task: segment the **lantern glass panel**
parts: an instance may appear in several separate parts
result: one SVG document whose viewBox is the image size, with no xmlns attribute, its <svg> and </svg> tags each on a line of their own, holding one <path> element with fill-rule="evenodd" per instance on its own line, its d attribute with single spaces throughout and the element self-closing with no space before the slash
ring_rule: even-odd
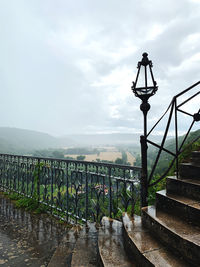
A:
<svg viewBox="0 0 200 267">
<path fill-rule="evenodd" d="M 138 88 L 142 88 L 145 87 L 145 71 L 143 66 L 141 66 L 138 78 L 137 85 L 136 87 Z"/>
<path fill-rule="evenodd" d="M 149 87 L 153 87 L 154 86 L 151 74 L 150 70 L 150 66 L 148 66 L 147 69 L 147 86 Z"/>
</svg>

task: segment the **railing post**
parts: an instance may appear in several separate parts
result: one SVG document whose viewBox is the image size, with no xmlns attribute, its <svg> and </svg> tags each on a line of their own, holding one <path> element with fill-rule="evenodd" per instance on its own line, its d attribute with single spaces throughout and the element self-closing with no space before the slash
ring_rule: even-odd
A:
<svg viewBox="0 0 200 267">
<path fill-rule="evenodd" d="M 111 173 L 111 167 L 109 167 L 108 171 L 109 185 L 109 217 L 112 218 L 112 188 Z"/>
<path fill-rule="evenodd" d="M 67 161 L 66 170 L 66 219 L 68 223 L 69 217 L 69 178 L 68 176 L 69 172 L 68 167 L 69 169 L 69 164 Z M 52 204 L 53 202 L 53 192 L 52 194 Z M 53 179 L 52 181 L 52 186 L 53 184 Z"/>
<path fill-rule="evenodd" d="M 50 196 L 51 194 L 51 215 L 53 213 L 54 199 L 53 200 L 54 196 L 53 195 L 54 191 L 53 184 L 54 170 L 55 169 L 53 163 L 52 159 L 50 162 L 50 166 L 51 170 L 50 169 L 51 179 L 50 177 L 51 181 L 51 190 L 50 188 L 51 192 Z"/>
<path fill-rule="evenodd" d="M 6 175 L 5 162 L 5 154 L 3 157 L 3 176 L 2 183 L 3 191 L 5 188 L 4 187 L 4 183 Z"/>
<path fill-rule="evenodd" d="M 147 201 L 148 193 L 148 189 L 147 172 L 147 151 L 148 147 L 147 144 L 146 137 L 142 135 L 141 137 L 140 135 L 141 151 L 141 161 L 142 165 L 141 176 L 141 207 L 144 207 L 148 205 L 148 199 Z"/>
<path fill-rule="evenodd" d="M 37 187 L 37 192 L 38 204 L 40 201 L 40 159 L 38 159 L 38 172 Z"/>
<path fill-rule="evenodd" d="M 88 167 L 86 163 L 85 168 L 85 216 L 86 222 L 87 224 L 88 216 Z"/>
</svg>

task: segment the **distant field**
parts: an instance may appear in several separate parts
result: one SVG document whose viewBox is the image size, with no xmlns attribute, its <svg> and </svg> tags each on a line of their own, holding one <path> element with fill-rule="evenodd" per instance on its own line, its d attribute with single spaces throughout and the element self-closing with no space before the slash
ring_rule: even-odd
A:
<svg viewBox="0 0 200 267">
<path fill-rule="evenodd" d="M 105 160 L 113 161 L 113 162 L 118 158 L 122 158 L 122 154 L 121 152 L 113 151 L 107 151 L 105 152 L 100 152 L 99 154 L 95 154 L 85 155 L 85 160 L 88 161 L 96 161 L 96 159 Z M 131 165 L 133 165 L 133 162 L 135 162 L 135 158 L 128 152 L 126 152 L 127 154 L 127 158 Z M 68 154 L 64 156 L 67 157 L 71 157 L 75 159 L 78 156 L 80 155 L 75 155 Z"/>
<path fill-rule="evenodd" d="M 126 152 L 127 156 L 128 163 L 129 162 L 132 164 L 130 165 L 134 165 L 136 159 L 135 158 L 130 152 Z"/>
</svg>

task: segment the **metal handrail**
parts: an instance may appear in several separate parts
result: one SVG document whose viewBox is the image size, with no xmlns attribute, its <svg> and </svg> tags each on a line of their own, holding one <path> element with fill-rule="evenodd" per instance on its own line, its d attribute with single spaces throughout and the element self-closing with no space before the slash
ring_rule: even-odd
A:
<svg viewBox="0 0 200 267">
<path fill-rule="evenodd" d="M 167 109 L 164 113 L 151 129 L 147 135 L 147 137 L 146 142 L 158 148 L 159 148 L 156 158 L 149 176 L 148 181 L 148 187 L 154 186 L 155 185 L 163 179 L 168 173 L 176 161 L 176 175 L 178 176 L 179 173 L 178 160 L 179 155 L 184 152 L 186 148 L 195 142 L 200 138 L 200 135 L 184 148 L 183 147 L 185 144 L 187 137 L 188 137 L 195 122 L 200 121 L 200 108 L 197 113 L 193 114 L 191 114 L 188 112 L 181 110 L 180 107 L 187 103 L 198 95 L 200 94 L 200 90 L 196 93 L 189 97 L 178 105 L 177 104 L 177 99 L 181 96 L 188 92 L 200 84 L 200 80 L 198 82 L 189 87 L 178 94 L 174 96 L 170 104 Z M 178 112 L 182 112 L 186 115 L 193 117 L 193 120 L 190 125 L 188 131 L 187 131 L 181 144 L 179 146 L 178 141 L 178 121 L 177 114 Z M 155 181 L 151 183 L 152 180 L 162 151 L 164 151 L 169 154 L 173 156 L 173 158 L 167 170 Z M 148 138 L 155 128 L 163 118 L 164 118 L 168 111 L 170 111 L 166 127 L 161 144 L 161 145 L 156 144 L 150 140 Z M 175 147 L 176 145 L 175 153 L 168 150 L 164 148 L 164 146 L 172 119 L 172 118 L 174 114 L 175 120 Z"/>
<path fill-rule="evenodd" d="M 122 169 L 127 169 L 127 168 L 131 170 L 136 170 L 140 171 L 141 169 L 141 167 L 137 166 L 133 166 L 120 164 L 116 164 L 104 162 L 90 161 L 81 160 L 71 159 L 62 159 L 50 157 L 41 157 L 25 155 L 14 154 L 0 153 L 0 157 L 3 156 L 10 156 L 22 158 L 27 159 L 33 159 L 40 160 L 38 159 L 49 161 L 53 161 L 69 163 L 82 164 L 88 164 L 97 166 L 102 167 L 102 166 L 107 167 L 117 166 Z"/>
</svg>

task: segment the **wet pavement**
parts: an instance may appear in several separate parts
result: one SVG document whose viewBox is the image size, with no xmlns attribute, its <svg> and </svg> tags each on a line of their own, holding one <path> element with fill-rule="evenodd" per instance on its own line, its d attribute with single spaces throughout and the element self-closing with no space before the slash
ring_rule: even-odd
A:
<svg viewBox="0 0 200 267">
<path fill-rule="evenodd" d="M 53 254 L 56 249 L 63 241 L 68 231 L 66 225 L 61 224 L 56 220 L 47 215 L 43 214 L 38 215 L 31 213 L 29 213 L 22 209 L 15 208 L 15 207 L 11 200 L 6 198 L 0 192 L 0 266 L 11 266 L 15 267 L 20 266 L 20 267 L 27 266 L 37 266 L 43 267 L 47 266 Z"/>
<path fill-rule="evenodd" d="M 122 230 L 123 232 L 122 226 L 122 222 L 104 217 L 103 216 L 102 222 L 102 226 L 99 231 L 98 244 L 101 260 L 104 266 L 115 267 L 119 266 L 122 267 L 134 267 L 136 266 L 128 257 L 125 251 L 125 250 L 123 242 Z"/>
<path fill-rule="evenodd" d="M 82 228 L 78 233 L 79 238 L 77 239 L 72 256 L 71 267 L 95 267 L 99 266 L 98 249 L 97 237 L 98 233 L 99 226 L 93 223 L 88 222 L 87 226 L 83 227 Z"/>
</svg>

